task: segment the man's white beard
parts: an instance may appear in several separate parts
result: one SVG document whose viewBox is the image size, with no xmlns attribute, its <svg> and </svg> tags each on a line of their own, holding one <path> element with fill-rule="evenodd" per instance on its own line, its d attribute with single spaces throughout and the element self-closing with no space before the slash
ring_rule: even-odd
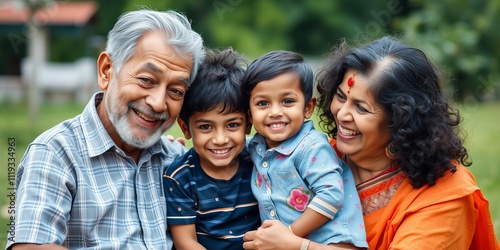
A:
<svg viewBox="0 0 500 250">
<path fill-rule="evenodd" d="M 144 138 L 134 137 L 131 129 L 130 123 L 128 122 L 126 114 L 119 117 L 114 118 L 112 113 L 108 111 L 108 115 L 117 132 L 121 138 L 126 144 L 139 148 L 143 149 L 148 148 L 152 146 L 159 140 L 161 136 L 163 131 L 157 129 L 151 136 Z"/>
<path fill-rule="evenodd" d="M 135 137 L 131 132 L 132 130 L 127 118 L 127 111 L 133 107 L 138 107 L 138 104 L 134 103 L 130 103 L 124 107 L 121 113 L 119 109 L 119 105 L 112 105 L 118 103 L 119 103 L 118 97 L 115 95 L 107 98 L 110 91 L 115 91 L 111 88 L 106 91 L 105 100 L 106 109 L 108 114 L 108 118 L 114 126 L 118 134 L 125 143 L 134 147 L 143 149 L 148 148 L 152 146 L 160 140 L 162 133 L 170 128 L 173 124 L 172 122 L 168 127 L 161 129 L 161 127 L 155 131 L 151 136 L 145 138 Z M 163 120 L 168 120 L 168 115 L 161 115 Z M 142 110 L 139 111 L 149 114 L 152 112 L 145 112 Z M 140 128 L 146 130 L 146 128 Z"/>
</svg>

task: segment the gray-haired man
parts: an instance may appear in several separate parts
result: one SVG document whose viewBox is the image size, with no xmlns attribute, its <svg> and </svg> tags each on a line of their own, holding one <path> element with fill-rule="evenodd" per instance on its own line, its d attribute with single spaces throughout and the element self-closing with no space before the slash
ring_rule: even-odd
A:
<svg viewBox="0 0 500 250">
<path fill-rule="evenodd" d="M 39 136 L 28 148 L 18 168 L 16 183 L 16 222 L 15 234 L 7 244 L 6 249 L 95 249 L 171 249 L 172 243 L 166 232 L 166 210 L 161 177 L 165 168 L 175 158 L 185 152 L 183 145 L 169 141 L 161 136 L 176 120 L 181 108 L 186 91 L 204 54 L 202 38 L 191 27 L 185 16 L 173 11 L 161 12 L 150 10 L 139 10 L 123 14 L 109 33 L 106 51 L 101 53 L 97 61 L 98 85 L 103 91 L 95 94 L 81 114 L 58 125 Z"/>
</svg>

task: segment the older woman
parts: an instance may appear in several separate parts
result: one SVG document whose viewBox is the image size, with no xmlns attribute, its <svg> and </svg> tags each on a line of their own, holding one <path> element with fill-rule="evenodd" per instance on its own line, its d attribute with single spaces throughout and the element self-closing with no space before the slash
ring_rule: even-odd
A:
<svg viewBox="0 0 500 250">
<path fill-rule="evenodd" d="M 440 78 L 437 70 L 421 50 L 407 46 L 389 37 L 384 37 L 363 47 L 350 49 L 344 44 L 335 51 L 319 76 L 318 83 L 320 116 L 323 127 L 330 136 L 332 145 L 353 171 L 362 206 L 369 249 L 500 249 L 493 227 L 487 201 L 478 187 L 472 175 L 464 166 L 471 165 L 463 141 L 458 135 L 460 120 L 459 112 L 451 108 L 440 90 Z M 265 221 L 259 231 L 250 232 L 245 235 L 245 249 L 299 249 L 304 239 L 295 236 L 277 221 Z M 336 249 L 332 246 L 325 246 L 311 242 L 308 249 Z"/>
</svg>

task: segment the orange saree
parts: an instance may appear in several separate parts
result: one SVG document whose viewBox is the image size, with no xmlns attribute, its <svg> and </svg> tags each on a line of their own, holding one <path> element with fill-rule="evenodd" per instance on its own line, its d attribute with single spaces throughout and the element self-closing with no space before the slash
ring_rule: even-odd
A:
<svg viewBox="0 0 500 250">
<path fill-rule="evenodd" d="M 495 235 L 487 201 L 478 187 L 472 174 L 463 166 L 456 164 L 457 170 L 454 174 L 448 173 L 437 181 L 435 185 L 431 187 L 427 185 L 421 188 L 414 189 L 404 175 L 397 167 L 393 167 L 370 180 L 357 186 L 363 208 L 367 239 L 370 249 L 500 249 L 499 243 Z M 331 145 L 335 146 L 335 141 L 331 140 Z"/>
</svg>

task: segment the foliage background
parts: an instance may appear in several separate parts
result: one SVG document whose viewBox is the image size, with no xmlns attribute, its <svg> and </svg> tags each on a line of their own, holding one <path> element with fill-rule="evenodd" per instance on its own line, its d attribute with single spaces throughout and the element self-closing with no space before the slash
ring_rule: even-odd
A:
<svg viewBox="0 0 500 250">
<path fill-rule="evenodd" d="M 195 0 L 94 0 L 99 6 L 98 13 L 89 26 L 79 30 L 53 29 L 51 34 L 50 53 L 50 60 L 60 62 L 73 61 L 83 56 L 96 57 L 104 46 L 106 35 L 120 14 L 126 11 L 144 7 L 160 10 L 171 9 L 185 13 L 192 21 L 193 28 L 203 35 L 206 47 L 226 47 L 231 46 L 251 59 L 271 50 L 282 49 L 297 51 L 313 58 L 321 58 L 344 37 L 354 44 L 358 44 L 386 35 L 394 35 L 404 38 L 408 43 L 422 48 L 453 77 L 447 87 L 458 101 L 500 99 L 499 66 L 500 50 L 500 32 L 496 31 L 500 21 L 500 1 L 478 0 L 444 0 L 440 1 L 422 0 L 399 0 L 377 1 L 353 0 L 322 1 L 278 0 L 211 0 L 207 1 Z M 26 30 L 0 30 L 0 74 L 19 74 L 18 62 L 26 55 L 26 47 L 9 38 L 9 34 L 25 35 Z"/>
</svg>

